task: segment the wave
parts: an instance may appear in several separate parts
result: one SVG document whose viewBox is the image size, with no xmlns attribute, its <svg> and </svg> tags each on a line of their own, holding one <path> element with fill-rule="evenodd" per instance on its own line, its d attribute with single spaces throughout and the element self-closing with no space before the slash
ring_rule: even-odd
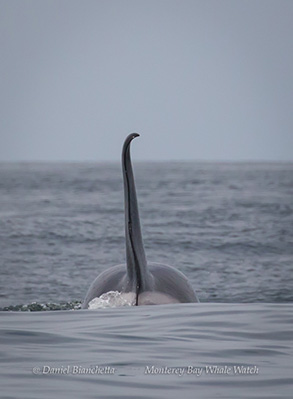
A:
<svg viewBox="0 0 293 399">
<path fill-rule="evenodd" d="M 12 305 L 1 308 L 0 307 L 0 311 L 26 312 L 52 311 L 61 310 L 77 310 L 81 309 L 81 301 L 71 301 L 73 302 L 51 303 L 43 303 L 33 302 L 29 304 Z"/>
</svg>

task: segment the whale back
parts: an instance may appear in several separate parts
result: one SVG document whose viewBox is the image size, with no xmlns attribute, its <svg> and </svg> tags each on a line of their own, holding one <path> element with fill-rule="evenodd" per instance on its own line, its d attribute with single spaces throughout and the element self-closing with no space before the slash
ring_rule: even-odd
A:
<svg viewBox="0 0 293 399">
<path fill-rule="evenodd" d="M 140 134 L 132 133 L 125 140 L 122 151 L 122 167 L 124 190 L 125 230 L 126 258 L 126 265 L 120 265 L 112 267 L 101 273 L 94 281 L 90 287 L 83 303 L 82 307 L 86 308 L 91 300 L 104 294 L 110 291 L 115 291 L 133 295 L 135 299 L 134 304 L 141 305 L 199 302 L 190 283 L 183 273 L 170 266 L 157 263 L 147 263 L 142 237 L 138 207 L 134 177 L 130 154 L 130 142 Z"/>
</svg>

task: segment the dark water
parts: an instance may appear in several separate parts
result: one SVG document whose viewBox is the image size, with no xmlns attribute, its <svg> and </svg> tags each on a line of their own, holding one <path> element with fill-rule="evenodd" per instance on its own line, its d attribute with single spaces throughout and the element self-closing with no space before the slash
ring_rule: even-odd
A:
<svg viewBox="0 0 293 399">
<path fill-rule="evenodd" d="M 293 226 L 293 164 L 134 163 L 146 253 L 149 260 L 173 265 L 187 275 L 201 300 L 200 304 L 115 308 L 92 311 L 68 310 L 77 309 L 92 279 L 107 267 L 124 262 L 124 226 L 122 180 L 120 164 L 0 164 L 0 309 L 5 310 L 37 310 L 66 309 L 58 312 L 0 312 L 1 394 L 3 398 L 41 398 L 62 397 L 81 398 L 179 398 L 209 397 L 230 398 L 291 398 L 292 394 Z"/>
</svg>

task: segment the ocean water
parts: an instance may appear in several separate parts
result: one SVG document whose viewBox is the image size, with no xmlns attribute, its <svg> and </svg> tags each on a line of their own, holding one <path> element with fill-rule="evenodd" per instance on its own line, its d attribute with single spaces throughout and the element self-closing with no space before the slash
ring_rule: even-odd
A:
<svg viewBox="0 0 293 399">
<path fill-rule="evenodd" d="M 291 398 L 293 385 L 292 313 L 293 304 L 293 164 L 237 163 L 136 163 L 134 169 L 147 260 L 174 265 L 189 278 L 200 300 L 200 304 L 189 304 L 135 307 L 100 307 L 94 310 L 79 310 L 80 304 L 92 280 L 105 268 L 125 262 L 123 198 L 121 169 L 119 164 L 93 164 L 40 163 L 0 164 L 0 321 L 0 372 L 1 394 L 3 398 L 48 398 L 54 397 L 87 398 L 176 398 L 180 395 L 185 398 Z"/>
</svg>

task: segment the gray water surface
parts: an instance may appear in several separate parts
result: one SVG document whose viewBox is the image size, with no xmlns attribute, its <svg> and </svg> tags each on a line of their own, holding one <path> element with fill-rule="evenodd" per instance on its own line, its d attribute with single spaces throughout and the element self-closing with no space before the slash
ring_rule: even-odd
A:
<svg viewBox="0 0 293 399">
<path fill-rule="evenodd" d="M 196 291 L 201 303 L 189 304 L 101 309 L 93 311 L 77 309 L 89 286 L 98 273 L 113 265 L 125 262 L 123 198 L 121 169 L 119 164 L 0 164 L 0 310 L 15 310 L 0 312 L 0 373 L 1 397 L 8 399 L 95 398 L 177 399 L 181 398 L 257 398 L 292 399 L 292 385 L 293 218 L 293 164 L 138 163 L 134 165 L 145 247 L 148 260 L 173 265 L 187 275 Z M 62 311 L 34 311 L 32 310 L 66 309 Z"/>
<path fill-rule="evenodd" d="M 102 309 L 98 311 L 80 311 L 1 313 L 0 345 L 1 355 L 1 392 L 3 398 L 33 399 L 58 397 L 63 398 L 143 398 L 147 399 L 174 398 L 244 398 L 292 398 L 292 361 L 293 357 L 292 304 L 190 304 Z M 105 373 L 86 374 L 88 369 L 96 370 L 96 366 Z M 209 370 L 218 370 L 216 375 Z"/>
<path fill-rule="evenodd" d="M 293 164 L 205 163 L 188 162 L 182 163 L 138 163 L 134 163 L 134 168 L 146 254 L 149 261 L 173 265 L 188 276 L 202 302 L 293 302 Z M 123 187 L 120 164 L 53 164 L 24 163 L 20 164 L 0 164 L 0 268 L 1 272 L 0 291 L 0 307 L 34 302 L 55 303 L 82 300 L 88 287 L 97 274 L 109 267 L 125 262 Z"/>
</svg>

